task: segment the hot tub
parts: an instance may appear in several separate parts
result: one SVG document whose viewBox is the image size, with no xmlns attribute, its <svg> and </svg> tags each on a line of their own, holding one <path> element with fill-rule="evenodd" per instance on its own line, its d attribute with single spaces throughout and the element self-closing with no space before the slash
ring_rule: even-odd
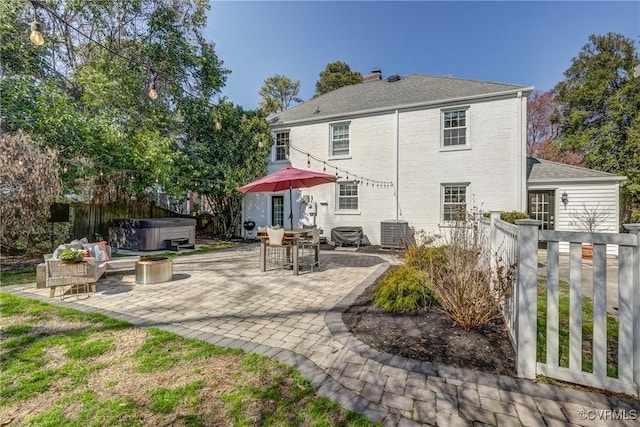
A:
<svg viewBox="0 0 640 427">
<path fill-rule="evenodd" d="M 177 241 L 191 245 L 195 244 L 195 231 L 197 220 L 194 218 L 147 218 L 143 219 L 114 219 L 109 221 L 109 242 L 112 247 L 123 249 L 141 251 L 149 251 L 170 249 L 173 243 Z"/>
</svg>

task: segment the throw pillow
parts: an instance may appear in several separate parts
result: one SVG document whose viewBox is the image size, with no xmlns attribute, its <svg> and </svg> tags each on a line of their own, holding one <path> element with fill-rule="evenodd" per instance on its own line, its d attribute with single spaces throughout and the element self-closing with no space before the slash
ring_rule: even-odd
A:
<svg viewBox="0 0 640 427">
<path fill-rule="evenodd" d="M 90 250 L 93 257 L 95 257 L 98 262 L 102 262 L 110 260 L 106 246 L 106 240 L 101 242 L 91 243 L 86 243 L 82 245 L 84 249 Z"/>
<path fill-rule="evenodd" d="M 96 243 L 98 244 L 98 245 L 103 252 L 104 252 L 105 258 L 104 260 L 107 261 L 111 259 L 109 255 L 109 251 L 107 249 L 107 241 L 101 241 Z"/>
<path fill-rule="evenodd" d="M 67 244 L 62 244 L 58 246 L 53 253 L 52 258 L 54 259 L 58 259 L 59 257 L 60 252 L 61 252 L 64 250 L 69 248 Z"/>
<path fill-rule="evenodd" d="M 87 244 L 88 243 L 88 239 L 86 237 L 82 237 L 84 238 L 74 240 L 67 244 L 68 248 L 79 249 L 83 249 L 83 244 Z"/>
</svg>

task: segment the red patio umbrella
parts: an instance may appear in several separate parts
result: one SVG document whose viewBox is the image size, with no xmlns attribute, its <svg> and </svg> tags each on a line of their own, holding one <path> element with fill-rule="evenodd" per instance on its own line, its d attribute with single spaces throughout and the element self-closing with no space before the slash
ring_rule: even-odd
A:
<svg viewBox="0 0 640 427">
<path fill-rule="evenodd" d="M 290 198 L 290 217 L 291 229 L 293 229 L 292 189 L 296 188 L 311 187 L 322 184 L 334 182 L 338 179 L 338 176 L 308 170 L 289 167 L 284 167 L 278 171 L 238 188 L 241 193 L 260 192 L 273 192 L 289 190 Z"/>
</svg>

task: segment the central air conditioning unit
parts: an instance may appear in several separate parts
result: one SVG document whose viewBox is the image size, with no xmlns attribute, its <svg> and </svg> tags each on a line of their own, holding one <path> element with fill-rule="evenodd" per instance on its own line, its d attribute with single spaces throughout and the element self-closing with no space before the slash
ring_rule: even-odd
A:
<svg viewBox="0 0 640 427">
<path fill-rule="evenodd" d="M 401 220 L 387 220 L 381 222 L 381 247 L 386 248 L 399 248 L 408 246 L 409 240 L 411 237 L 411 230 L 407 221 Z"/>
</svg>

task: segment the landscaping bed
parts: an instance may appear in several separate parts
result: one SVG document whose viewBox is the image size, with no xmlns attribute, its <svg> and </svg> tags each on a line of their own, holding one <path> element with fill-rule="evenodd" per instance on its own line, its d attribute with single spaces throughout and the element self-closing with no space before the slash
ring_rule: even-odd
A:
<svg viewBox="0 0 640 427">
<path fill-rule="evenodd" d="M 374 283 L 343 313 L 343 322 L 356 337 L 376 350 L 431 363 L 476 370 L 496 374 L 515 376 L 515 354 L 507 331 L 502 320 L 497 320 L 480 328 L 468 330 L 454 324 L 445 312 L 436 305 L 427 310 L 420 310 L 412 314 L 395 314 L 387 313 L 373 304 L 373 289 L 378 283 Z"/>
</svg>

